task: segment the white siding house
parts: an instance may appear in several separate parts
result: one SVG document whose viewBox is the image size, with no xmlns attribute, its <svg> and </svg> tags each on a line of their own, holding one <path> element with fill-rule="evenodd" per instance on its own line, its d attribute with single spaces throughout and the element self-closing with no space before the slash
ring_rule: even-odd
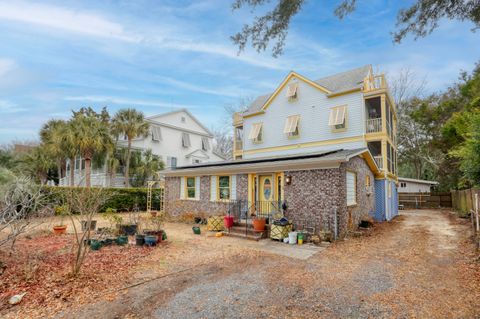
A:
<svg viewBox="0 0 480 319">
<path fill-rule="evenodd" d="M 423 180 L 400 177 L 398 178 L 399 186 L 399 190 L 398 188 L 399 193 L 430 193 L 432 187 L 438 185 L 438 182 L 434 181 Z"/>
<path fill-rule="evenodd" d="M 138 138 L 132 141 L 132 149 L 142 151 L 149 149 L 163 160 L 166 169 L 176 166 L 189 165 L 198 163 L 223 161 L 225 159 L 213 151 L 214 145 L 213 134 L 206 128 L 186 109 L 181 109 L 171 112 L 157 115 L 146 118 L 150 125 L 150 132 L 147 137 L 142 138 Z M 124 179 L 122 174 L 116 174 L 115 179 L 111 182 L 107 170 L 106 164 L 104 167 L 92 170 L 91 179 L 92 186 L 107 187 L 105 186 L 124 187 Z M 82 186 L 85 184 L 85 161 L 80 158 L 75 160 L 75 185 Z M 60 179 L 60 186 L 69 186 L 69 172 L 67 168 L 67 176 Z M 127 141 L 123 139 L 118 142 L 119 147 L 127 147 Z M 67 163 L 67 167 L 71 164 Z"/>
</svg>

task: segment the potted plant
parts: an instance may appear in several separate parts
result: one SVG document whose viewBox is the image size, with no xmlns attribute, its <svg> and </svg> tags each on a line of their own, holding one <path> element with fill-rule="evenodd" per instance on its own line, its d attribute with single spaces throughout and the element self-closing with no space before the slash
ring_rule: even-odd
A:
<svg viewBox="0 0 480 319">
<path fill-rule="evenodd" d="M 138 212 L 136 211 L 130 211 L 129 214 L 129 223 L 125 224 L 121 224 L 117 227 L 119 228 L 119 233 L 124 235 L 131 236 L 135 235 L 137 233 L 138 223 Z"/>
<path fill-rule="evenodd" d="M 107 232 L 111 233 L 115 233 L 119 228 L 119 225 L 121 225 L 123 221 L 123 218 L 118 214 L 116 209 L 108 208 L 107 208 L 104 214 L 105 217 L 109 223 L 109 229 Z"/>
<path fill-rule="evenodd" d="M 165 214 L 161 213 L 154 217 L 150 216 L 148 220 L 149 228 L 149 229 L 144 231 L 145 237 L 145 241 L 147 244 L 147 236 L 157 236 L 157 242 L 161 242 L 162 241 L 164 230 L 163 232 L 164 219 L 164 215 Z"/>
<path fill-rule="evenodd" d="M 252 214 L 252 221 L 253 227 L 255 232 L 262 232 L 265 230 L 266 218 L 257 217 L 255 214 Z"/>
<path fill-rule="evenodd" d="M 65 234 L 66 232 L 67 226 L 64 222 L 64 217 L 68 214 L 69 210 L 68 206 L 66 205 L 63 205 L 55 207 L 55 215 L 60 216 L 61 218 L 59 223 L 54 224 L 53 228 L 54 234 L 58 235 Z"/>
</svg>

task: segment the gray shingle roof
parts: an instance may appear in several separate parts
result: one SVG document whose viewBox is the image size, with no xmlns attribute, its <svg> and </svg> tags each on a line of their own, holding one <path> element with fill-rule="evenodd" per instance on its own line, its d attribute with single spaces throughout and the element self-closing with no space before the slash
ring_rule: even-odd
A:
<svg viewBox="0 0 480 319">
<path fill-rule="evenodd" d="M 324 87 L 333 93 L 340 92 L 348 90 L 362 87 L 363 81 L 368 74 L 371 69 L 371 65 L 366 65 L 361 67 L 353 69 L 315 80 L 316 83 Z M 266 102 L 272 93 L 269 93 L 258 97 L 252 102 L 248 108 L 243 114 L 245 115 L 254 113 L 260 110 Z"/>
</svg>

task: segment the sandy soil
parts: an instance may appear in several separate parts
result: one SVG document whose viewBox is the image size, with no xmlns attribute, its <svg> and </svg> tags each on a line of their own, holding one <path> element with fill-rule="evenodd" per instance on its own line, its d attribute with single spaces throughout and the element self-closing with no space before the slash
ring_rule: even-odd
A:
<svg viewBox="0 0 480 319">
<path fill-rule="evenodd" d="M 123 284 L 116 283 L 115 288 L 92 292 L 92 299 L 83 299 L 81 303 L 68 301 L 48 314 L 58 318 L 297 318 L 480 318 L 480 260 L 471 243 L 468 221 L 458 219 L 447 211 L 423 210 L 419 211 L 405 211 L 392 222 L 378 224 L 370 236 L 351 238 L 336 243 L 306 260 L 301 260 L 267 252 L 242 239 L 209 237 L 204 233 L 200 236 L 193 235 L 189 225 L 171 223 L 166 225 L 170 243 L 154 250 L 135 266 Z M 22 304 L 11 309 L 5 317 L 22 317 Z M 144 282 L 145 283 L 125 289 L 120 288 Z"/>
</svg>

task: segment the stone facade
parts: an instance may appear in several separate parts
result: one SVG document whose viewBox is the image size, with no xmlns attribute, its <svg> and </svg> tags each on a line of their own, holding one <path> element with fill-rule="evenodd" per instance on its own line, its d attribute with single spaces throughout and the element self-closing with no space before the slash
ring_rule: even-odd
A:
<svg viewBox="0 0 480 319">
<path fill-rule="evenodd" d="M 295 171 L 284 171 L 285 176 L 291 176 L 291 184 L 284 186 L 284 198 L 287 204 L 286 216 L 293 221 L 296 225 L 315 226 L 316 231 L 329 230 L 334 234 L 335 226 L 335 213 L 337 217 L 338 233 L 339 237 L 343 237 L 349 229 L 355 229 L 362 218 L 366 218 L 369 214 L 375 210 L 374 181 L 374 176 L 364 159 L 360 157 L 354 157 L 347 163 L 341 164 L 339 168 L 329 169 L 319 169 Z M 166 177 L 165 208 L 170 215 L 177 216 L 184 213 L 203 214 L 207 216 L 212 215 L 223 215 L 228 211 L 229 203 L 224 202 L 210 201 L 210 176 L 201 176 L 200 200 L 180 200 L 180 177 Z M 354 171 L 357 175 L 356 195 L 357 205 L 347 207 L 346 196 L 346 170 Z M 238 174 L 236 178 L 236 200 L 248 201 L 248 174 Z M 367 175 L 369 175 L 372 187 L 368 190 L 365 184 Z"/>
<path fill-rule="evenodd" d="M 180 199 L 180 193 L 181 177 L 165 177 L 165 211 L 172 216 L 178 216 L 185 213 L 190 213 L 208 216 L 217 215 L 223 215 L 228 211 L 229 203 L 220 201 L 212 201 L 210 197 L 210 184 L 211 180 L 210 176 L 200 176 L 200 196 L 198 200 L 186 199 Z M 236 180 L 237 200 L 248 200 L 248 174 L 238 174 Z"/>
<path fill-rule="evenodd" d="M 362 219 L 368 218 L 369 216 L 373 217 L 375 210 L 375 189 L 374 176 L 364 159 L 358 157 L 354 157 L 349 162 L 342 165 L 341 169 L 349 170 L 355 172 L 357 176 L 357 183 L 356 187 L 357 193 L 357 205 L 348 207 L 348 228 L 352 229 L 356 228 Z M 371 187 L 367 189 L 366 184 L 367 174 L 369 177 Z"/>
</svg>

